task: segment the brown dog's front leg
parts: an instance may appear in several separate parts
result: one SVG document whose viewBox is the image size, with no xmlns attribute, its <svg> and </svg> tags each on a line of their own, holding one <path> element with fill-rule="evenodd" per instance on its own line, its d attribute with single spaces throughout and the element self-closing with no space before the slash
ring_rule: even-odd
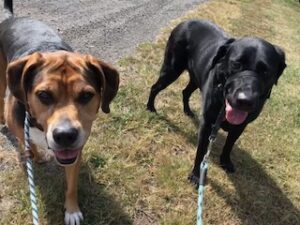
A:
<svg viewBox="0 0 300 225">
<path fill-rule="evenodd" d="M 67 190 L 65 196 L 65 206 L 66 210 L 65 215 L 65 224 L 68 225 L 74 225 L 72 224 L 80 225 L 80 221 L 84 219 L 78 205 L 77 195 L 78 175 L 80 167 L 81 159 L 81 154 L 78 159 L 73 165 L 65 167 L 65 171 L 67 184 Z"/>
</svg>

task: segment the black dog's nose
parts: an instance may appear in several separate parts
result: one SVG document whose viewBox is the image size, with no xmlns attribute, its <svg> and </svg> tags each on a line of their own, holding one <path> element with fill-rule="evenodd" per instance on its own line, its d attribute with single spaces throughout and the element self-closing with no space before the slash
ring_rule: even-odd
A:
<svg viewBox="0 0 300 225">
<path fill-rule="evenodd" d="M 62 147 L 68 147 L 72 145 L 76 140 L 78 136 L 78 130 L 75 128 L 69 128 L 65 129 L 61 128 L 55 128 L 53 131 L 53 137 L 56 143 Z"/>
<path fill-rule="evenodd" d="M 255 99 L 254 96 L 243 93 L 245 92 L 240 92 L 237 96 L 236 101 L 237 107 L 238 107 L 243 110 L 251 110 L 253 107 L 255 103 Z"/>
</svg>

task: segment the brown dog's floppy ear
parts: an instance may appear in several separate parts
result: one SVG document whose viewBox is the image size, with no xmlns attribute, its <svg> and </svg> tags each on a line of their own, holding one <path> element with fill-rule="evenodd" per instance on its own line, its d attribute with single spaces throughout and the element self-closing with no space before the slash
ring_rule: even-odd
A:
<svg viewBox="0 0 300 225">
<path fill-rule="evenodd" d="M 107 113 L 111 112 L 110 111 L 109 105 L 110 103 L 116 95 L 119 87 L 119 73 L 113 68 L 109 65 L 103 62 L 100 62 L 102 69 L 104 73 L 105 81 L 105 85 L 103 91 L 102 101 L 101 106 L 103 112 Z"/>
<path fill-rule="evenodd" d="M 109 65 L 99 60 L 98 60 L 91 56 L 87 56 L 87 65 L 89 70 L 100 79 L 101 99 L 101 108 L 104 113 L 109 113 L 110 111 L 109 105 L 113 99 L 116 95 L 119 87 L 119 75 L 116 69 L 115 69 Z"/>
<path fill-rule="evenodd" d="M 274 47 L 279 56 L 280 60 L 279 59 L 279 64 L 277 74 L 275 85 L 277 85 L 278 80 L 281 75 L 286 67 L 285 58 L 285 54 L 283 50 L 278 46 L 274 45 Z"/>
<path fill-rule="evenodd" d="M 8 86 L 13 96 L 17 98 L 20 101 L 25 104 L 26 103 L 27 93 L 31 88 L 32 83 L 35 75 L 36 75 L 37 71 L 37 70 L 42 64 L 42 55 L 39 53 L 34 53 L 34 54 L 19 59 L 12 62 L 8 64 L 7 73 L 7 78 Z"/>
</svg>

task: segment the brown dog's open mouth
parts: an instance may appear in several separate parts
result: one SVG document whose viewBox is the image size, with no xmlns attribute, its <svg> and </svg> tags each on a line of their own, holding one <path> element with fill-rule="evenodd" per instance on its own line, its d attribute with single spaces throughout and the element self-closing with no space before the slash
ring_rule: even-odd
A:
<svg viewBox="0 0 300 225">
<path fill-rule="evenodd" d="M 248 112 L 242 111 L 238 109 L 233 108 L 230 104 L 226 98 L 225 102 L 226 106 L 226 112 L 225 116 L 227 121 L 231 124 L 236 125 L 242 124 L 246 119 L 248 115 Z"/>
<path fill-rule="evenodd" d="M 74 163 L 77 159 L 80 153 L 81 149 L 80 147 L 79 149 L 65 150 L 54 151 L 55 157 L 58 163 L 62 165 L 69 165 Z"/>
</svg>

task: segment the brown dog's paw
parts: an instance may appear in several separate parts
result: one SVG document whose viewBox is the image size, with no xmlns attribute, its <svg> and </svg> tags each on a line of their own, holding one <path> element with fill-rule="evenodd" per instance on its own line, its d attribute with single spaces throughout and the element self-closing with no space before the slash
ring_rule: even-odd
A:
<svg viewBox="0 0 300 225">
<path fill-rule="evenodd" d="M 80 225 L 81 221 L 84 219 L 81 211 L 76 200 L 73 195 L 72 197 L 67 194 L 66 193 L 65 210 L 66 208 L 64 220 L 65 224 L 66 225 Z"/>
<path fill-rule="evenodd" d="M 80 221 L 83 221 L 83 216 L 81 212 L 81 211 L 74 212 L 70 213 L 66 211 L 65 213 L 65 217 L 64 219 L 65 225 L 80 225 Z"/>
</svg>

